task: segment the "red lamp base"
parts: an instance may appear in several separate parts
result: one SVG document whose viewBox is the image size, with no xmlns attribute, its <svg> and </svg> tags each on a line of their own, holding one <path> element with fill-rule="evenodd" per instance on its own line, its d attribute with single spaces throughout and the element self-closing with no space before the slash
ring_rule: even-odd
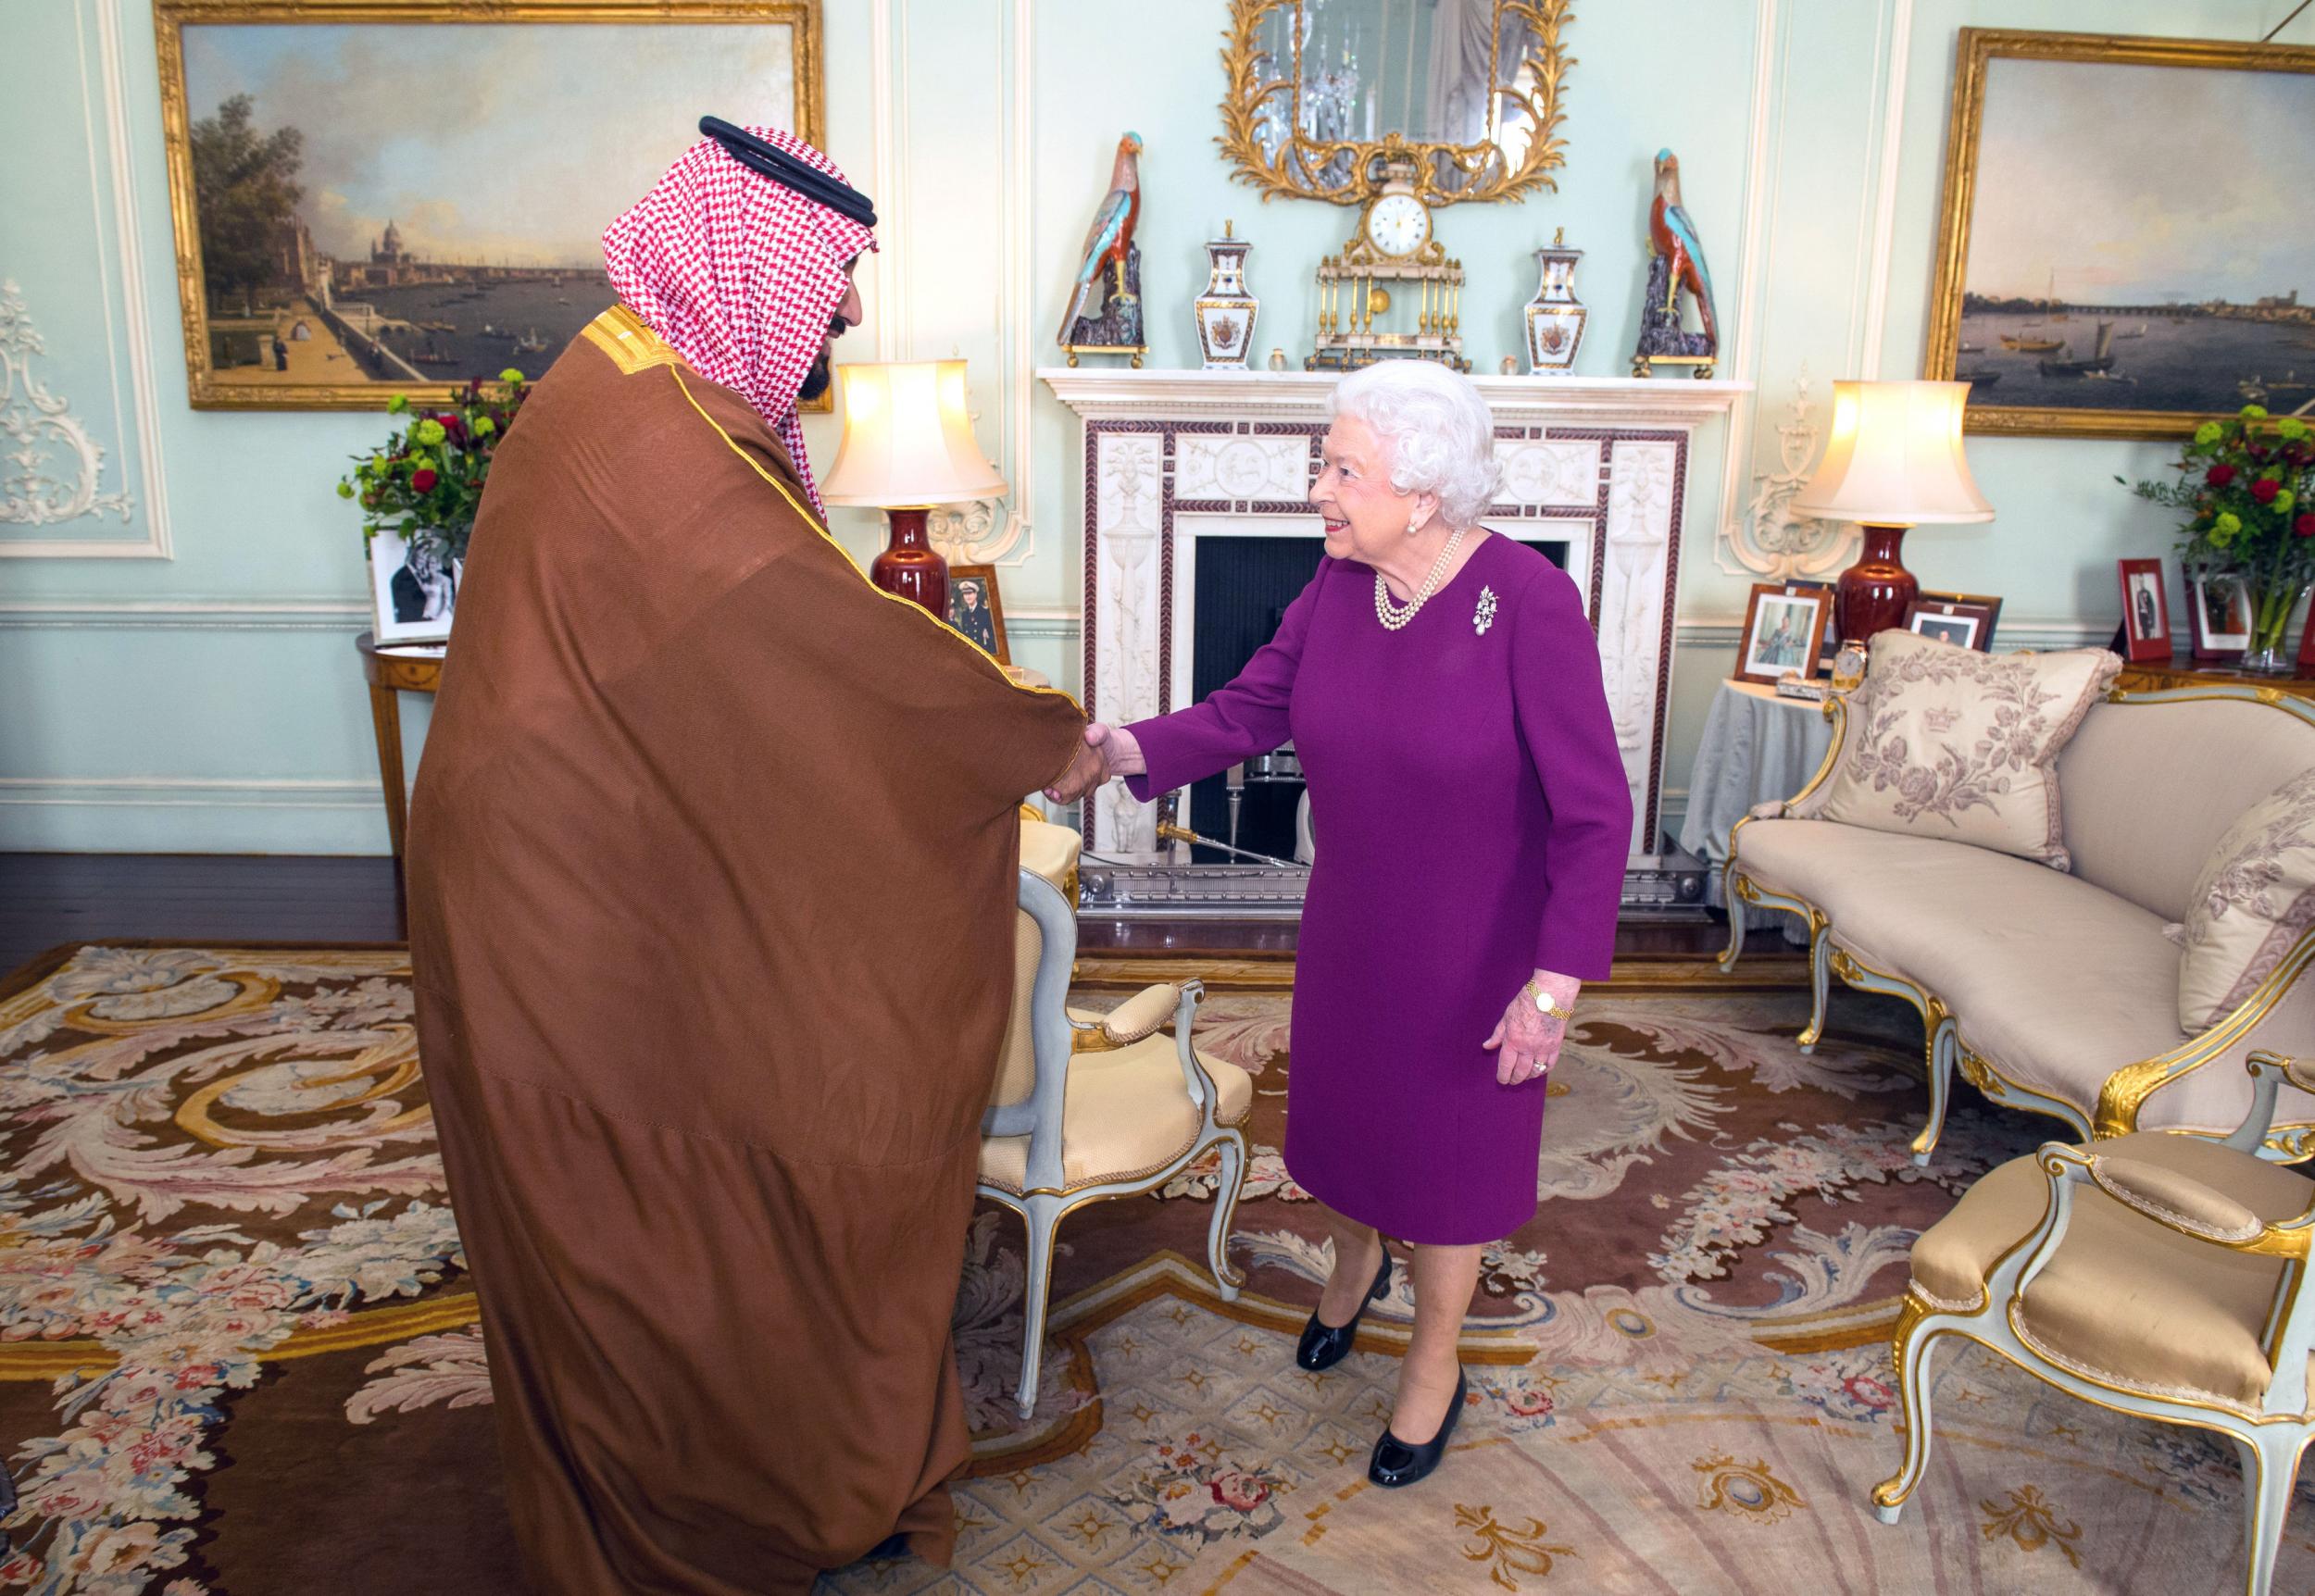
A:
<svg viewBox="0 0 2315 1596">
<path fill-rule="evenodd" d="M 889 543 L 871 562 L 869 576 L 877 587 L 917 603 L 937 617 L 947 618 L 948 567 L 943 556 L 931 546 L 926 533 L 927 507 L 889 508 Z"/>
<path fill-rule="evenodd" d="M 1876 632 L 1904 626 L 1908 610 L 1920 592 L 1917 579 L 1902 564 L 1900 553 L 1905 526 L 1864 525 L 1864 548 L 1857 562 L 1840 575 L 1836 588 L 1834 618 L 1840 640 L 1868 642 Z"/>
</svg>

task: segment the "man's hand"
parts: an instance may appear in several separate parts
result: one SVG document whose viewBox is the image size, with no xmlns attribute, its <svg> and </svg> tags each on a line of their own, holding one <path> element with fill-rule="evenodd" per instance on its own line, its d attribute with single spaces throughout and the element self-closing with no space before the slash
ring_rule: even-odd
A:
<svg viewBox="0 0 2315 1596">
<path fill-rule="evenodd" d="M 1100 723 L 1090 724 L 1083 729 L 1083 745 L 1060 781 L 1045 790 L 1045 796 L 1055 804 L 1073 803 L 1109 779 L 1142 773 L 1145 764 L 1138 744 L 1129 732 Z"/>
<path fill-rule="evenodd" d="M 1509 1086 L 1547 1076 L 1557 1060 L 1565 1039 L 1565 1012 L 1570 1008 L 1581 987 L 1581 979 L 1538 969 L 1532 985 L 1551 994 L 1558 1013 L 1544 1015 L 1526 988 L 1515 995 L 1483 1047 L 1499 1053 L 1497 1077 L 1499 1084 Z"/>
</svg>

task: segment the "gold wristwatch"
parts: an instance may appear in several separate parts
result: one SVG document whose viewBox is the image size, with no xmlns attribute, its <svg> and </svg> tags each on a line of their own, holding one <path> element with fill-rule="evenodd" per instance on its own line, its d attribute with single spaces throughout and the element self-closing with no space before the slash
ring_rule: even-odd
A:
<svg viewBox="0 0 2315 1596">
<path fill-rule="evenodd" d="M 1566 1019 L 1571 1011 L 1560 1005 L 1549 991 L 1541 989 L 1533 979 L 1524 990 L 1527 995 L 1531 996 L 1538 1011 L 1547 1016 Z"/>
</svg>

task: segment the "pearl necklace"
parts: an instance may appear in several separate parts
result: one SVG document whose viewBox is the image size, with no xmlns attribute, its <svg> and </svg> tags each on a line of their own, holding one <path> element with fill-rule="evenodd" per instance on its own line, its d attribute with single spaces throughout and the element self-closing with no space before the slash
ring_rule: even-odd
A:
<svg viewBox="0 0 2315 1596">
<path fill-rule="evenodd" d="M 1375 607 L 1378 620 L 1387 630 L 1395 631 L 1408 625 L 1439 586 L 1443 573 L 1452 559 L 1465 534 L 1465 529 L 1457 529 L 1446 542 L 1418 591 L 1404 608 L 1395 609 L 1383 575 L 1378 570 L 1374 582 Z"/>
</svg>

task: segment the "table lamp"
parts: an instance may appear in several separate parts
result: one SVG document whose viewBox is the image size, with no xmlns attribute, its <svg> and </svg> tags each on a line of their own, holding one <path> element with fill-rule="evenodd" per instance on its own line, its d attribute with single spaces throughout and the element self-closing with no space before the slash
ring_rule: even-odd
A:
<svg viewBox="0 0 2315 1596">
<path fill-rule="evenodd" d="M 1985 522 L 1996 514 L 1973 482 L 1961 444 L 1968 381 L 1835 381 L 1831 435 L 1823 461 L 1792 503 L 1793 511 L 1821 519 L 1859 522 L 1865 538 L 1859 558 L 1837 579 L 1834 616 L 1840 640 L 1867 642 L 1879 630 L 1902 626 L 1920 584 L 1900 560 L 1905 530 L 1917 524 Z"/>
<path fill-rule="evenodd" d="M 836 367 L 845 417 L 836 465 L 821 484 L 822 499 L 831 504 L 884 508 L 889 517 L 888 546 L 872 560 L 869 576 L 877 586 L 920 604 L 937 617 L 946 619 L 947 566 L 926 536 L 927 511 L 933 505 L 1003 495 L 1007 484 L 980 452 L 967 410 L 966 361 L 957 359 L 933 362 L 848 364 Z"/>
</svg>

